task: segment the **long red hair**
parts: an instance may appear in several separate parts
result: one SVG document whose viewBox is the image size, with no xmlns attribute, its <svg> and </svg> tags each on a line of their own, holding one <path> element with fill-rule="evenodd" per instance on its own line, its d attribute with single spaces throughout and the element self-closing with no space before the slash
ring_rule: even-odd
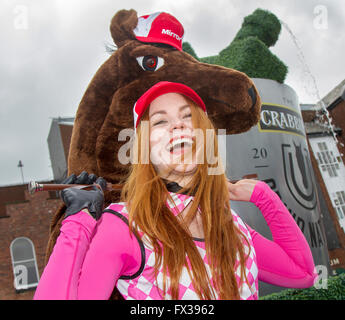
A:
<svg viewBox="0 0 345 320">
<path fill-rule="evenodd" d="M 142 132 L 140 124 L 138 128 L 133 151 L 139 163 L 132 163 L 129 175 L 125 182 L 121 196 L 123 201 L 127 203 L 129 215 L 129 223 L 131 231 L 136 230 L 144 232 L 150 241 L 156 255 L 155 272 L 157 278 L 158 269 L 163 268 L 163 298 L 168 292 L 174 300 L 179 298 L 179 280 L 184 266 L 186 266 L 192 280 L 193 286 L 200 299 L 214 299 L 218 295 L 220 299 L 240 299 L 239 287 L 235 275 L 235 269 L 239 267 L 241 271 L 241 283 L 247 281 L 245 273 L 245 265 L 247 257 L 244 251 L 244 241 L 248 241 L 234 223 L 230 208 L 229 196 L 225 174 L 208 175 L 209 167 L 220 165 L 218 162 L 212 165 L 205 162 L 198 165 L 189 184 L 179 192 L 188 192 L 194 195 L 194 200 L 186 216 L 182 221 L 175 216 L 166 205 L 167 200 L 173 201 L 162 179 L 157 174 L 154 167 L 151 163 L 142 163 L 141 158 L 142 151 L 140 141 L 147 133 Z M 212 282 L 207 272 L 204 263 L 199 253 L 187 226 L 194 218 L 198 209 L 200 205 L 207 257 L 210 266 Z M 206 130 L 215 130 L 213 124 L 204 112 L 190 100 L 186 98 L 191 107 L 193 127 L 201 129 L 204 134 L 204 145 L 206 145 Z M 214 134 L 213 143 L 215 156 L 219 162 L 217 136 Z M 204 159 L 207 159 L 207 154 L 210 150 L 204 149 Z M 147 111 L 141 120 L 149 119 Z M 170 278 L 170 287 L 167 287 L 167 274 Z M 238 254 L 239 266 L 235 266 Z"/>
</svg>

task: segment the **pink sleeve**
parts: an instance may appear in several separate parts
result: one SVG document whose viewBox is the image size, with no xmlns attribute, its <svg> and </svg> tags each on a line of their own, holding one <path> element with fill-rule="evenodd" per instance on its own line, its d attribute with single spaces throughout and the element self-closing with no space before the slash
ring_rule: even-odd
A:
<svg viewBox="0 0 345 320">
<path fill-rule="evenodd" d="M 306 288 L 312 286 L 317 276 L 312 255 L 309 245 L 300 229 L 295 222 L 287 209 L 278 196 L 266 183 L 259 181 L 256 185 L 250 200 L 253 203 L 259 208 L 269 227 L 272 234 L 273 241 L 269 240 L 248 226 L 256 253 L 259 273 L 259 280 L 275 285 L 292 288 Z"/>
<path fill-rule="evenodd" d="M 130 272 L 137 267 L 137 263 L 140 259 L 140 251 L 138 241 L 130 237 L 128 225 L 116 216 L 109 213 L 104 213 L 98 222 L 84 212 L 80 212 L 67 218 L 62 222 L 62 226 L 51 256 L 43 272 L 34 296 L 35 300 L 45 299 L 43 300 L 94 299 L 109 299 L 115 282 L 120 275 Z"/>
<path fill-rule="evenodd" d="M 100 220 L 94 237 L 93 238 L 83 264 L 79 280 L 78 295 L 78 299 L 86 299 L 103 300 L 109 298 L 120 276 L 130 276 L 140 271 L 143 258 L 143 252 L 135 235 L 129 233 L 128 220 L 120 214 L 116 214 L 105 212 Z"/>
<path fill-rule="evenodd" d="M 81 266 L 94 230 L 97 222 L 85 212 L 80 212 L 63 220 L 59 235 L 48 262 L 44 270 L 35 293 L 34 299 L 72 299 L 76 297 L 77 293 L 78 272 Z"/>
</svg>

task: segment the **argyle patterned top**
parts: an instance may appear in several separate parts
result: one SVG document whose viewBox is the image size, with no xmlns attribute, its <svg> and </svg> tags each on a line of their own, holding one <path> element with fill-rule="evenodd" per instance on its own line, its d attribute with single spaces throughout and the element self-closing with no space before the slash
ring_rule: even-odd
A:
<svg viewBox="0 0 345 320">
<path fill-rule="evenodd" d="M 140 245 L 142 249 L 142 258 L 144 262 L 140 271 L 136 273 L 134 277 L 127 276 L 118 278 L 117 287 L 119 291 L 125 299 L 146 300 L 152 300 L 163 299 L 163 274 L 161 266 L 156 279 L 154 274 L 155 254 L 151 245 L 147 237 L 141 232 Z M 235 266 L 235 274 L 240 290 L 240 300 L 251 300 L 258 299 L 258 271 L 254 246 L 248 229 L 240 217 L 232 210 L 233 219 L 235 224 L 249 241 L 250 249 L 244 241 L 245 255 L 249 254 L 245 266 L 245 271 L 248 281 L 241 283 L 240 278 L 241 272 L 238 257 Z M 195 300 L 199 298 L 193 287 L 191 278 L 185 265 L 182 271 L 182 274 L 179 283 L 179 299 Z M 169 192 L 172 198 L 174 203 L 172 203 L 168 200 L 166 204 L 176 216 L 193 200 L 193 196 Z M 215 299 L 219 298 L 212 286 L 212 279 L 209 264 L 208 266 L 207 253 L 205 247 L 205 242 L 201 239 L 192 238 L 205 264 L 206 270 L 211 281 L 210 287 Z M 128 213 L 125 203 L 121 202 L 110 205 L 108 209 L 110 209 L 128 219 Z M 172 299 L 168 292 L 165 296 L 166 299 Z M 169 279 L 167 275 L 167 288 L 169 288 Z"/>
</svg>

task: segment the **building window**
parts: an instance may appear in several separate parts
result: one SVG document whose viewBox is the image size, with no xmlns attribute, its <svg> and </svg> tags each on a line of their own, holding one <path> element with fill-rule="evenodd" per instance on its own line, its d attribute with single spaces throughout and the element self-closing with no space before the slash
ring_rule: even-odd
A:
<svg viewBox="0 0 345 320">
<path fill-rule="evenodd" d="M 332 136 L 323 135 L 325 136 L 314 137 L 309 139 L 310 144 L 317 162 L 330 199 L 337 215 L 339 223 L 345 233 L 345 167 L 338 148 Z"/>
<path fill-rule="evenodd" d="M 14 286 L 17 292 L 18 291 L 26 290 L 37 287 L 39 280 L 39 275 L 38 271 L 35 251 L 34 246 L 31 240 L 25 237 L 18 237 L 11 242 L 10 248 L 12 263 L 14 278 Z"/>
<path fill-rule="evenodd" d="M 339 166 L 338 159 L 334 156 L 333 151 L 328 149 L 327 144 L 324 142 L 321 142 L 317 143 L 319 151 L 316 151 L 316 156 L 319 166 L 323 172 L 328 172 L 330 178 L 334 177 L 338 177 L 338 172 L 340 168 Z"/>
</svg>

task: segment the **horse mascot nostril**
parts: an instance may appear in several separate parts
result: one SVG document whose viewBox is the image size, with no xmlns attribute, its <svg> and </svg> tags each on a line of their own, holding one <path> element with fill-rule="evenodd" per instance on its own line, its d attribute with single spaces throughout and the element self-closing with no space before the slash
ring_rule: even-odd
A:
<svg viewBox="0 0 345 320">
<path fill-rule="evenodd" d="M 129 165 L 125 165 L 120 162 L 117 156 L 119 150 L 126 141 L 118 141 L 119 132 L 126 128 L 133 128 L 133 105 L 142 94 L 156 83 L 160 81 L 179 82 L 191 87 L 200 95 L 207 107 L 207 114 L 217 128 L 226 129 L 227 134 L 241 133 L 247 131 L 259 121 L 261 102 L 257 91 L 251 79 L 243 73 L 229 68 L 199 62 L 190 55 L 182 51 L 182 37 L 172 32 L 162 19 L 160 34 L 163 40 L 142 37 L 142 24 L 155 18 L 157 14 L 141 17 L 139 19 L 135 10 L 121 10 L 115 14 L 111 22 L 110 29 L 112 37 L 117 48 L 98 70 L 91 81 L 81 101 L 77 111 L 72 136 L 68 162 L 68 174 L 79 174 L 83 171 L 96 174 L 113 183 L 119 183 L 128 175 Z M 61 223 L 64 217 L 65 206 L 61 206 L 52 220 L 46 258 L 48 260 L 60 231 Z M 106 191 L 105 196 L 105 205 L 119 201 L 120 192 Z M 170 37 L 179 40 L 181 44 L 175 46 L 164 40 Z M 111 300 L 121 298 L 115 287 Z"/>
</svg>

